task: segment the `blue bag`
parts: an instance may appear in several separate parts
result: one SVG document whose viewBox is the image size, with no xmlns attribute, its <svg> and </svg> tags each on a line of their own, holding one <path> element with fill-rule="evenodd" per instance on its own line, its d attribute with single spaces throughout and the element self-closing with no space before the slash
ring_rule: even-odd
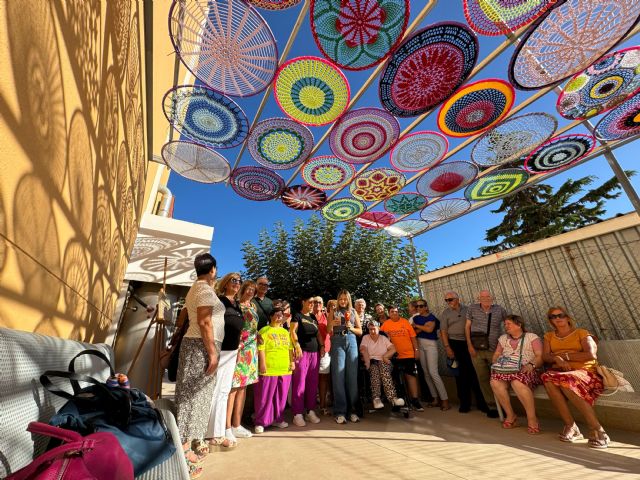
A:
<svg viewBox="0 0 640 480">
<path fill-rule="evenodd" d="M 133 464 L 135 476 L 141 475 L 173 455 L 175 448 L 161 413 L 150 404 L 145 394 L 138 389 L 119 387 L 108 387 L 104 383 L 85 375 L 75 373 L 74 362 L 81 355 L 88 354 L 97 356 L 107 363 L 113 376 L 114 370 L 107 357 L 97 350 L 84 350 L 71 360 L 68 372 L 56 371 L 46 371 L 40 378 L 42 385 L 52 393 L 67 399 L 67 402 L 51 419 L 49 424 L 78 432 L 84 436 L 95 432 L 110 432 L 116 437 Z M 70 380 L 74 394 L 55 388 L 50 378 L 62 378 Z M 85 382 L 91 385 L 82 389 L 78 382 Z"/>
</svg>

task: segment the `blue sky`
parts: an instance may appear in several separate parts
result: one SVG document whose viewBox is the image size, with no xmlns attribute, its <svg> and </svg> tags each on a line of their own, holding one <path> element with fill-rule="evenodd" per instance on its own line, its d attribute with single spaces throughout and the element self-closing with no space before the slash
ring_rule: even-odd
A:
<svg viewBox="0 0 640 480">
<path fill-rule="evenodd" d="M 301 212 L 287 208 L 280 201 L 256 202 L 244 199 L 223 183 L 211 185 L 197 183 L 172 174 L 168 185 L 175 196 L 174 218 L 211 226 L 215 229 L 212 245 L 212 253 L 217 259 L 221 273 L 243 270 L 241 244 L 245 241 L 257 242 L 258 234 L 262 229 L 271 229 L 276 222 L 282 222 L 288 227 L 292 226 L 296 218 L 308 219 L 313 212 Z M 426 251 L 430 255 L 426 269 L 430 270 L 478 256 L 478 248 L 484 245 L 485 230 L 500 223 L 501 215 L 489 213 L 500 204 L 494 203 L 416 237 L 414 241 L 417 247 Z M 599 157 L 557 175 L 546 182 L 556 188 L 569 178 L 575 179 L 587 175 L 597 176 L 594 187 L 614 175 L 604 157 Z M 272 29 L 280 51 L 284 48 L 302 4 L 279 13 L 259 10 Z M 438 3 L 418 28 L 444 20 L 465 22 L 461 0 L 447 0 Z M 299 56 L 322 56 L 313 40 L 308 13 L 287 59 Z M 507 79 L 507 67 L 515 47 L 510 47 L 471 81 L 493 78 Z M 521 113 L 547 111 L 559 119 L 559 128 L 569 123 L 555 113 L 556 94 L 549 93 L 525 109 Z M 639 170 L 633 142 L 614 152 L 623 168 Z M 377 78 L 353 108 L 380 107 Z M 233 98 L 243 109 L 251 123 L 263 95 L 259 93 L 251 98 Z M 607 203 L 607 217 L 634 210 L 630 202 L 623 193 L 620 198 Z M 505 38 L 478 36 L 480 44 L 479 61 L 486 57 Z M 370 75 L 374 68 L 359 72 L 344 71 L 349 81 L 353 95 Z M 285 116 L 271 96 L 260 119 Z M 435 112 L 412 131 L 428 130 L 438 131 Z M 240 149 L 217 150 L 233 165 Z M 452 156 L 449 160 L 469 160 L 472 145 Z M 412 2 L 411 21 L 418 14 L 425 1 Z M 516 90 L 515 106 L 533 93 Z M 246 150 L 239 165 L 257 165 Z M 327 127 L 310 127 L 317 141 L 322 137 Z M 332 155 L 329 145 L 326 141 L 315 155 Z M 388 154 L 374 163 L 375 167 L 390 166 Z M 640 191 L 640 173 L 631 180 L 636 191 Z M 293 173 L 293 169 L 278 172 L 287 182 Z M 409 125 L 414 119 L 398 119 L 402 130 Z M 466 139 L 449 139 L 451 149 Z M 583 127 L 574 129 L 572 133 L 588 133 Z M 404 191 L 416 191 L 414 183 L 405 187 Z M 616 48 L 633 46 L 636 42 L 627 42 Z M 299 175 L 292 184 L 304 183 Z M 450 197 L 462 197 L 461 191 Z M 342 192 L 339 196 L 347 196 L 348 190 Z M 408 218 L 419 218 L 417 213 Z M 383 209 L 381 204 L 374 211 Z"/>
</svg>

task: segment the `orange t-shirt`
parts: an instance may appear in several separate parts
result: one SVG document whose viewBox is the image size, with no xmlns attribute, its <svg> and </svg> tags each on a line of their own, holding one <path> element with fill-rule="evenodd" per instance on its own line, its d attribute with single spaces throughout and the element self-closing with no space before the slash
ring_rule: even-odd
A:
<svg viewBox="0 0 640 480">
<path fill-rule="evenodd" d="M 415 358 L 413 343 L 412 343 L 411 338 L 416 337 L 416 333 L 410 324 L 407 319 L 401 318 L 396 321 L 390 319 L 385 321 L 381 328 L 381 331 L 385 332 L 395 347 L 398 354 L 398 359 L 411 358 Z"/>
<path fill-rule="evenodd" d="M 582 352 L 583 350 L 581 343 L 582 339 L 591 335 L 587 330 L 577 328 L 570 334 L 563 338 L 557 337 L 554 332 L 549 332 L 545 333 L 544 338 L 550 345 L 550 349 L 552 354 L 561 356 L 565 353 L 569 353 Z M 590 360 L 588 361 L 570 361 L 571 369 L 579 369 L 594 370 L 597 364 L 597 360 Z"/>
</svg>

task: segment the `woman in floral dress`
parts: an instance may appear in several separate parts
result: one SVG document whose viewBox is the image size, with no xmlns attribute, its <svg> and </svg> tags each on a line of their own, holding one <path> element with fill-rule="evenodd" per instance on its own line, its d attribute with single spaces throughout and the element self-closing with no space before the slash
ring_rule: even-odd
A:
<svg viewBox="0 0 640 480">
<path fill-rule="evenodd" d="M 255 305 L 251 301 L 256 291 L 256 284 L 252 281 L 245 281 L 242 285 L 239 292 L 239 302 L 244 318 L 244 324 L 241 334 L 237 360 L 232 382 L 229 405 L 233 406 L 227 410 L 227 425 L 231 425 L 234 436 L 238 438 L 248 438 L 252 436 L 251 432 L 241 425 L 246 396 L 246 387 L 258 381 L 257 333 L 258 316 Z"/>
</svg>

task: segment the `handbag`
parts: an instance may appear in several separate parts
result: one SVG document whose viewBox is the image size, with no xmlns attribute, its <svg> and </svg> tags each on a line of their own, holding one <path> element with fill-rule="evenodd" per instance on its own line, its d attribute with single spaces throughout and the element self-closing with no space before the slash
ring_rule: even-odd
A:
<svg viewBox="0 0 640 480">
<path fill-rule="evenodd" d="M 512 356 L 499 356 L 497 360 L 491 366 L 492 372 L 499 373 L 507 374 L 516 373 L 520 371 L 522 367 L 521 363 L 522 361 L 523 347 L 525 336 L 524 332 L 521 339 L 519 348 L 520 352 L 517 360 Z"/>
<path fill-rule="evenodd" d="M 631 392 L 635 392 L 629 381 L 625 379 L 622 372 L 603 365 L 596 365 L 596 371 L 602 378 L 605 389 L 614 391 L 612 392 L 600 395 L 610 396 L 620 391 Z"/>
<path fill-rule="evenodd" d="M 168 379 L 173 382 L 175 382 L 177 378 L 177 372 L 179 360 L 179 354 L 182 340 L 189 326 L 189 320 L 187 316 L 186 319 L 179 328 L 177 328 L 170 340 L 169 345 L 160 353 L 159 362 L 159 367 L 162 373 L 166 369 L 168 372 Z"/>
<path fill-rule="evenodd" d="M 136 388 L 110 387 L 91 377 L 74 372 L 74 362 L 79 356 L 87 354 L 97 356 L 108 364 L 112 377 L 116 373 L 104 353 L 94 350 L 84 350 L 71 360 L 68 372 L 58 371 L 47 371 L 40 377 L 40 381 L 45 388 L 52 393 L 68 400 L 50 420 L 50 424 L 78 432 L 83 435 L 99 432 L 110 432 L 116 437 L 133 465 L 135 475 L 138 476 L 169 458 L 176 450 L 161 413 L 153 407 L 145 394 Z M 50 378 L 61 378 L 70 380 L 74 394 L 55 388 Z M 81 388 L 78 382 L 90 383 L 89 387 Z"/>
<path fill-rule="evenodd" d="M 489 350 L 489 335 L 491 327 L 491 322 L 492 312 L 489 311 L 487 321 L 487 328 L 486 332 L 470 332 L 470 338 L 471 342 L 475 350 Z"/>
<path fill-rule="evenodd" d="M 93 433 L 85 437 L 76 432 L 55 427 L 39 422 L 30 422 L 26 431 L 61 440 L 65 443 L 35 458 L 30 464 L 8 476 L 6 480 L 133 480 L 133 468 L 131 462 L 113 434 L 105 432 Z"/>
</svg>

